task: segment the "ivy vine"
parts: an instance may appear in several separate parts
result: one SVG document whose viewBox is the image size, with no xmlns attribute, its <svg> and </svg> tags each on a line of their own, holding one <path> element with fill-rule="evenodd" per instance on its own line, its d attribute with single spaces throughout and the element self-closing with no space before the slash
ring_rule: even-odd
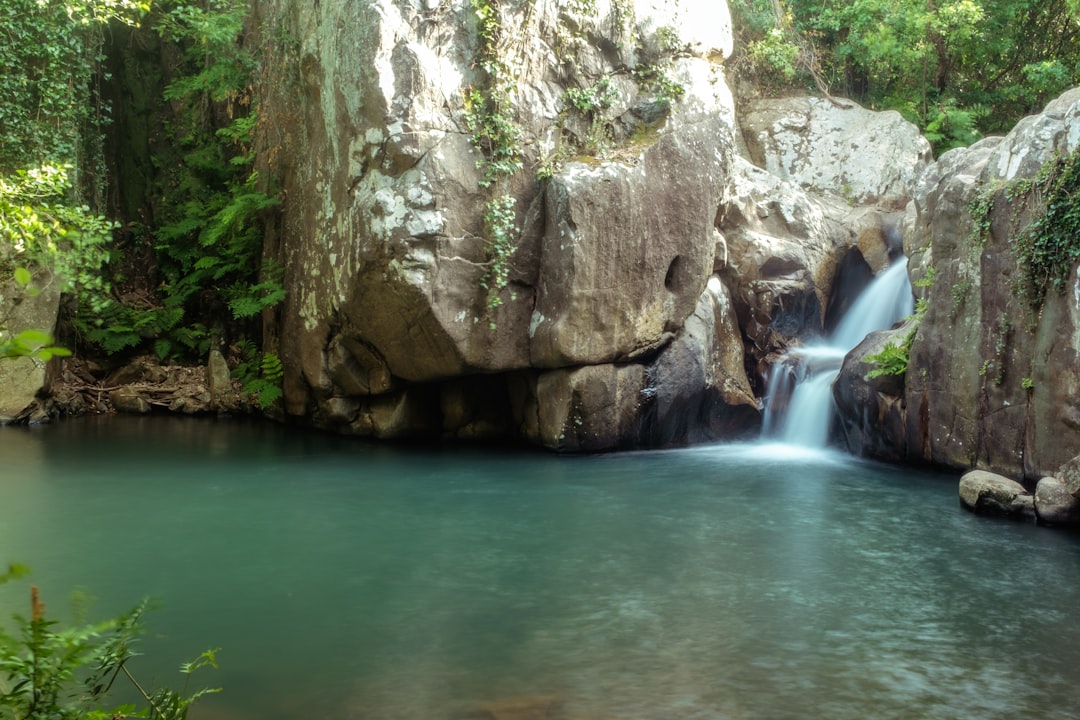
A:
<svg viewBox="0 0 1080 720">
<path fill-rule="evenodd" d="M 470 89 L 465 95 L 465 118 L 473 146 L 481 154 L 476 166 L 481 170 L 480 186 L 490 189 L 492 195 L 485 204 L 484 223 L 485 251 L 489 261 L 480 285 L 487 291 L 487 304 L 492 310 L 503 303 L 498 293 L 508 285 L 510 259 L 517 245 L 518 235 L 514 197 L 504 190 L 505 181 L 523 167 L 521 143 L 523 131 L 513 115 L 512 98 L 514 90 L 514 79 L 500 49 L 504 33 L 502 25 L 500 0 L 469 0 L 477 20 L 479 46 L 477 64 L 483 73 L 483 86 Z"/>
</svg>

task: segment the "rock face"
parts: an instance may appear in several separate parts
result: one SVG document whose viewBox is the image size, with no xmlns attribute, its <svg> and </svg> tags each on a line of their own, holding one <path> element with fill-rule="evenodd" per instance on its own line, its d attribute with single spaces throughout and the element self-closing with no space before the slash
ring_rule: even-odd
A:
<svg viewBox="0 0 1080 720">
<path fill-rule="evenodd" d="M 273 258 L 283 266 L 289 294 L 278 325 L 268 328 L 285 363 L 285 412 L 343 432 L 389 437 L 425 433 L 455 437 L 517 436 L 564 450 L 606 449 L 653 437 L 684 443 L 696 422 L 672 419 L 677 430 L 658 428 L 673 411 L 664 402 L 688 399 L 695 417 L 704 405 L 747 409 L 756 417 L 756 403 L 741 362 L 742 339 L 723 290 L 706 290 L 715 263 L 713 227 L 735 146 L 733 105 L 720 64 L 732 47 L 726 2 L 599 1 L 590 9 L 520 2 L 493 3 L 499 34 L 519 39 L 494 59 L 512 80 L 508 88 L 480 70 L 489 51 L 469 1 L 437 0 L 420 4 L 401 0 L 268 0 L 262 4 L 266 17 L 286 18 L 300 53 L 284 72 L 295 83 L 263 101 L 281 110 L 269 135 L 282 142 L 265 153 L 267 163 L 280 151 L 287 200 Z M 490 135 L 478 138 L 477 113 L 512 123 L 513 155 L 522 168 L 491 178 L 490 168 L 503 150 Z M 501 257 L 492 252 L 491 208 L 504 197 L 513 227 L 512 251 Z M 501 287 L 491 273 L 497 263 L 505 263 L 508 281 Z M 659 76 L 675 81 L 682 91 L 665 95 Z M 669 370 L 679 364 L 697 369 L 688 378 Z M 705 426 L 725 425 L 711 416 Z"/>
<path fill-rule="evenodd" d="M 860 205 L 872 203 L 898 210 L 905 208 L 918 176 L 931 158 L 931 147 L 914 126 L 896 112 L 869 112 L 850 101 L 832 101 L 822 98 L 795 97 L 752 100 L 741 111 L 744 130 L 743 135 L 749 154 L 756 164 L 781 179 L 805 188 L 833 193 Z"/>
<path fill-rule="evenodd" d="M 887 436 L 881 434 L 869 444 L 849 435 L 852 450 L 888 457 L 904 458 L 961 468 L 976 467 L 1034 481 L 1053 472 L 1080 448 L 1080 279 L 1074 261 L 1063 293 L 1048 292 L 1036 312 L 1030 298 L 1017 290 L 1024 285 L 1014 247 L 1032 217 L 1032 203 L 1023 200 L 1022 181 L 1036 177 L 1043 165 L 1056 156 L 1066 157 L 1080 146 L 1080 90 L 1073 90 L 1050 104 L 1042 114 L 1025 119 L 1004 138 L 988 138 L 968 148 L 948 152 L 924 172 L 903 223 L 913 279 L 925 278 L 926 313 L 913 340 L 902 395 L 881 394 L 870 414 L 881 416 L 902 405 L 903 424 L 892 422 Z M 866 382 L 857 363 L 836 384 L 857 387 Z M 844 422 L 859 425 L 859 408 L 849 404 Z M 986 211 L 977 224 L 971 211 L 981 206 Z"/>
<path fill-rule="evenodd" d="M 905 122 L 895 113 L 874 113 L 846 100 L 841 106 L 822 99 L 795 98 L 748 101 L 739 113 L 742 146 L 748 159 L 736 160 L 718 220 L 724 253 L 716 268 L 732 288 L 739 319 L 749 345 L 749 363 L 763 377 L 772 363 L 770 354 L 799 340 L 812 339 L 830 331 L 857 293 L 903 250 L 899 226 L 903 218 L 901 209 L 913 193 L 916 178 L 930 159 L 930 146 L 913 125 Z M 862 283 L 847 287 L 840 277 L 862 276 Z"/>
<path fill-rule="evenodd" d="M 262 0 L 257 7 L 271 35 L 293 39 L 279 54 L 278 81 L 264 88 L 261 165 L 284 181 L 282 214 L 265 259 L 284 268 L 288 299 L 264 333 L 284 364 L 285 413 L 335 431 L 382 437 L 519 438 L 565 452 L 679 443 L 756 431 L 768 358 L 787 345 L 823 332 L 833 297 L 834 276 L 848 254 L 874 271 L 888 264 L 893 225 L 930 148 L 900 117 L 806 99 L 757 103 L 738 120 L 721 65 L 733 46 L 727 3 L 714 0 L 598 0 L 594 3 L 490 3 L 491 21 L 481 25 L 469 0 Z"/>
</svg>

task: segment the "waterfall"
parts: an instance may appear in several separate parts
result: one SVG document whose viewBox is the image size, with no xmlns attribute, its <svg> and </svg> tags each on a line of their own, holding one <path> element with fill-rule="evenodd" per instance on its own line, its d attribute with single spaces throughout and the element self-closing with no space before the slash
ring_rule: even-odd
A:
<svg viewBox="0 0 1080 720">
<path fill-rule="evenodd" d="M 833 409 L 832 387 L 845 356 L 871 332 L 889 328 L 896 322 L 912 314 L 914 307 L 913 291 L 907 274 L 906 259 L 902 257 L 877 277 L 859 296 L 837 326 L 831 336 L 821 343 L 791 350 L 775 364 L 771 371 L 766 394 L 763 436 L 790 444 L 811 447 L 823 447 L 827 444 Z"/>
</svg>

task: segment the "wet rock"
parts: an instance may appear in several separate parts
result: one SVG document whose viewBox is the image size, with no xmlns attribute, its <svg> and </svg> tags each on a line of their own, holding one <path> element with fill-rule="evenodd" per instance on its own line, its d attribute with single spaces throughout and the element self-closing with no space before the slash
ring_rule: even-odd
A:
<svg viewBox="0 0 1080 720">
<path fill-rule="evenodd" d="M 115 410 L 122 413 L 145 414 L 151 412 L 151 405 L 146 398 L 141 395 L 138 391 L 130 387 L 121 387 L 109 391 L 109 400 Z"/>
<path fill-rule="evenodd" d="M 1080 500 L 1071 494 L 1062 480 L 1052 477 L 1045 477 L 1039 480 L 1034 497 L 1034 509 L 1040 523 L 1059 525 L 1073 525 L 1080 524 Z"/>
<path fill-rule="evenodd" d="M 980 514 L 1012 516 L 1026 516 L 1032 505 L 1032 497 L 1020 483 L 1000 475 L 982 470 L 975 470 L 967 473 L 960 479 L 959 494 L 962 505 L 966 508 Z"/>
<path fill-rule="evenodd" d="M 854 454 L 892 461 L 903 460 L 906 446 L 906 407 L 904 403 L 904 374 L 873 377 L 868 376 L 878 366 L 865 358 L 881 352 L 889 342 L 899 346 L 915 327 L 914 321 L 910 320 L 895 329 L 872 333 L 846 356 L 833 387 L 833 396 L 836 403 L 838 419 L 847 449 Z"/>
<path fill-rule="evenodd" d="M 555 370 L 542 373 L 528 384 L 528 396 L 520 415 L 523 432 L 529 440 L 550 449 L 568 452 L 590 452 L 635 446 L 641 433 L 642 411 L 645 400 L 642 392 L 646 385 L 645 367 L 638 364 L 622 365 L 607 364 L 582 367 L 570 370 Z"/>
<path fill-rule="evenodd" d="M 760 425 L 761 413 L 746 373 L 744 345 L 729 291 L 718 278 L 712 277 L 700 298 L 697 307 L 675 340 L 646 371 L 646 386 L 643 391 L 650 408 L 646 413 L 642 439 L 648 446 L 664 446 L 705 441 L 756 433 Z"/>
</svg>

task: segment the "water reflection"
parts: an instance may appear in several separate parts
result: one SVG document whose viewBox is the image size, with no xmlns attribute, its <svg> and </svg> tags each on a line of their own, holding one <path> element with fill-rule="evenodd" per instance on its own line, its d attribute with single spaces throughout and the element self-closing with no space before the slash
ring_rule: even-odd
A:
<svg viewBox="0 0 1080 720">
<path fill-rule="evenodd" d="M 32 566 L 52 598 L 74 585 L 90 585 L 109 613 L 148 592 L 166 599 L 154 625 L 165 635 L 149 647 L 160 671 L 210 645 L 222 645 L 224 667 L 215 680 L 227 689 L 204 708 L 205 718 L 360 718 L 432 720 L 476 717 L 477 707 L 499 705 L 506 716 L 646 720 L 661 718 L 940 718 L 1073 717 L 1080 711 L 1071 676 L 1080 659 L 1080 633 L 1067 620 L 1080 598 L 1080 546 L 1074 536 L 1019 524 L 996 524 L 964 514 L 955 501 L 955 478 L 886 468 L 824 451 L 795 453 L 787 446 L 727 446 L 577 458 L 368 445 L 268 426 L 165 422 L 108 425 L 69 423 L 43 434 L 35 480 L 6 488 L 0 512 L 0 549 Z"/>
</svg>

